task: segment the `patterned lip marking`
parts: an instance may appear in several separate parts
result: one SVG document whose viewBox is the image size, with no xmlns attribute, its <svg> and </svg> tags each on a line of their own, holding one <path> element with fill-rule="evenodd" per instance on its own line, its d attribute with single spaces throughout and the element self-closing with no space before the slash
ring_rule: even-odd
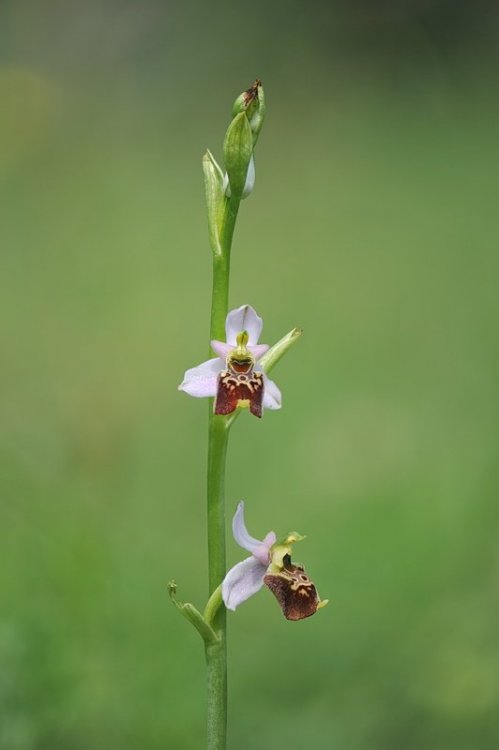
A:
<svg viewBox="0 0 499 750">
<path fill-rule="evenodd" d="M 319 607 L 320 601 L 315 585 L 305 572 L 303 566 L 293 564 L 289 555 L 285 555 L 283 559 L 284 569 L 277 574 L 267 574 L 264 578 L 264 582 L 274 595 L 280 605 L 284 615 L 289 620 L 300 620 L 313 615 Z"/>
<path fill-rule="evenodd" d="M 262 417 L 264 385 L 262 372 L 254 372 L 255 358 L 247 348 L 248 336 L 247 331 L 241 331 L 236 338 L 237 346 L 227 354 L 226 369 L 219 373 L 217 380 L 217 391 L 214 408 L 215 414 L 227 415 L 239 408 L 249 408 L 251 413 L 258 417 Z"/>
<path fill-rule="evenodd" d="M 239 407 L 249 407 L 251 413 L 258 417 L 262 417 L 262 407 L 264 387 L 263 384 L 263 374 L 260 372 L 251 372 L 239 373 L 228 370 L 224 370 L 218 375 L 217 392 L 214 409 L 215 414 L 226 415 L 231 413 Z"/>
</svg>

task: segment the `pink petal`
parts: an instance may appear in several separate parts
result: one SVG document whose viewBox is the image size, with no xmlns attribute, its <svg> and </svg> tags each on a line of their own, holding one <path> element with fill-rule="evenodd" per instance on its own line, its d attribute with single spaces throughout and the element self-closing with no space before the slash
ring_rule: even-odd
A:
<svg viewBox="0 0 499 750">
<path fill-rule="evenodd" d="M 260 345 L 254 345 L 248 346 L 249 351 L 252 353 L 256 360 L 263 356 L 264 353 L 269 349 L 269 345 L 262 344 Z"/>
<path fill-rule="evenodd" d="M 275 532 L 271 531 L 265 537 L 263 541 L 263 543 L 269 550 L 272 545 L 276 543 L 276 536 Z"/>
<path fill-rule="evenodd" d="M 252 307 L 248 305 L 244 305 L 232 311 L 227 315 L 226 322 L 226 343 L 236 346 L 236 336 L 243 331 L 247 331 L 248 335 L 248 344 L 253 346 L 257 344 L 263 326 L 263 322 Z"/>
<path fill-rule="evenodd" d="M 262 564 L 267 566 L 269 562 L 269 551 L 271 546 L 275 541 L 275 533 L 273 539 L 269 544 L 267 540 L 274 532 L 270 532 L 263 541 L 257 540 L 250 535 L 246 527 L 244 517 L 244 503 L 242 500 L 238 505 L 233 519 L 232 526 L 234 539 L 240 546 L 248 551 Z"/>
<path fill-rule="evenodd" d="M 197 378 L 185 383 L 182 383 L 179 387 L 179 389 L 194 397 L 202 398 L 205 397 L 214 397 L 217 393 L 217 376 L 202 378 Z"/>
<path fill-rule="evenodd" d="M 210 341 L 212 350 L 221 358 L 224 362 L 227 356 L 235 348 L 232 345 L 222 342 L 215 340 Z"/>
<path fill-rule="evenodd" d="M 235 565 L 227 574 L 222 584 L 222 596 L 226 607 L 231 610 L 235 610 L 237 606 L 259 591 L 263 585 L 267 568 L 252 556 Z"/>
<path fill-rule="evenodd" d="M 282 396 L 280 390 L 274 382 L 267 377 L 264 372 L 263 376 L 264 382 L 264 386 L 263 407 L 272 410 L 277 410 L 281 408 Z"/>
<path fill-rule="evenodd" d="M 217 391 L 217 378 L 218 374 L 224 367 L 224 362 L 217 357 L 204 362 L 197 366 L 186 371 L 184 377 L 183 381 L 177 388 L 195 397 L 208 397 L 215 396 Z"/>
</svg>

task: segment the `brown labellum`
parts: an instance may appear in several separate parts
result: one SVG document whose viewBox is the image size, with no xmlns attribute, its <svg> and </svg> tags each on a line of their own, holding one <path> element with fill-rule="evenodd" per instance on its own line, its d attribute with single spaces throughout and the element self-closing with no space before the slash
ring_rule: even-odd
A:
<svg viewBox="0 0 499 750">
<path fill-rule="evenodd" d="M 305 572 L 302 566 L 293 564 L 289 555 L 284 555 L 284 568 L 277 574 L 267 574 L 264 578 L 264 582 L 278 600 L 284 615 L 289 620 L 299 620 L 311 616 L 317 611 L 320 601 L 315 585 Z"/>
<path fill-rule="evenodd" d="M 237 372 L 234 365 L 230 370 L 226 370 L 220 373 L 218 377 L 217 393 L 216 397 L 214 410 L 215 414 L 226 415 L 231 413 L 236 410 L 239 406 L 248 406 L 252 414 L 258 417 L 262 417 L 263 385 L 263 378 L 262 373 L 250 371 L 246 372 Z"/>
</svg>

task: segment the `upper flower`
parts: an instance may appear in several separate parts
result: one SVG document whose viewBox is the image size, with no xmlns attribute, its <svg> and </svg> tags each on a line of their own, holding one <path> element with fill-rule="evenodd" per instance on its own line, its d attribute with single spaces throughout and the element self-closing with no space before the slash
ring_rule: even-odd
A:
<svg viewBox="0 0 499 750">
<path fill-rule="evenodd" d="M 228 313 L 226 320 L 226 342 L 211 340 L 211 347 L 218 356 L 186 371 L 179 389 L 195 397 L 216 397 L 214 408 L 215 414 L 229 414 L 239 407 L 248 407 L 255 416 L 261 417 L 264 408 L 275 409 L 281 408 L 281 394 L 276 384 L 263 373 L 255 370 L 255 365 L 268 349 L 268 345 L 258 343 L 264 322 L 250 305 L 244 305 Z"/>
<path fill-rule="evenodd" d="M 296 532 L 290 533 L 281 543 L 277 543 L 275 534 L 272 530 L 260 541 L 254 538 L 248 533 L 244 520 L 244 504 L 241 500 L 237 507 L 232 524 L 234 538 L 239 545 L 251 553 L 250 557 L 236 564 L 227 574 L 222 584 L 222 596 L 227 609 L 235 610 L 237 606 L 254 594 L 265 584 L 273 592 L 279 603 L 286 618 L 290 620 L 305 619 L 327 604 L 327 600 L 320 600 L 314 583 L 309 579 L 302 566 L 291 563 L 291 545 L 305 538 Z"/>
</svg>

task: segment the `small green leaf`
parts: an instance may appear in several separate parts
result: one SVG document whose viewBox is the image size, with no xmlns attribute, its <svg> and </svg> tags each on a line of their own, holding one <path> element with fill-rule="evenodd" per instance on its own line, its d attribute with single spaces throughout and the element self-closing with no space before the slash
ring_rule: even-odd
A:
<svg viewBox="0 0 499 750">
<path fill-rule="evenodd" d="M 176 600 L 177 587 L 176 583 L 173 579 L 168 585 L 169 594 L 172 602 L 176 608 L 198 631 L 206 644 L 219 643 L 219 639 L 215 632 L 210 625 L 196 608 L 190 603 L 182 603 Z"/>
</svg>

